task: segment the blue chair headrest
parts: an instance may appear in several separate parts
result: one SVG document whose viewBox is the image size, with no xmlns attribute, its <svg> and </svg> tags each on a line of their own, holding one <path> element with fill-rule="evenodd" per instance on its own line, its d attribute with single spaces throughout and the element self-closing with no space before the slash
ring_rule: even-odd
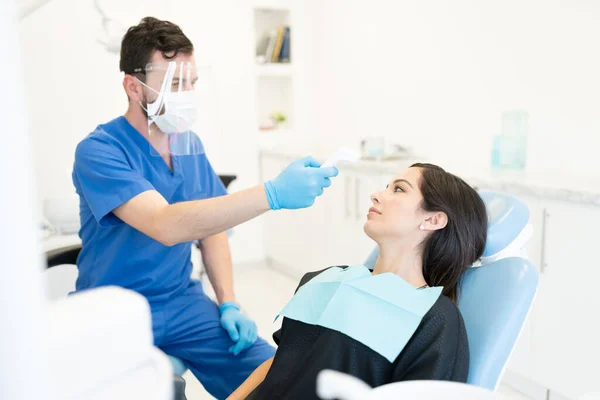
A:
<svg viewBox="0 0 600 400">
<path fill-rule="evenodd" d="M 530 213 L 526 204 L 519 199 L 513 196 L 496 192 L 480 191 L 479 194 L 486 206 L 488 217 L 488 229 L 486 246 L 482 257 L 489 257 L 497 254 L 508 247 L 519 235 L 525 228 L 529 221 Z"/>
</svg>

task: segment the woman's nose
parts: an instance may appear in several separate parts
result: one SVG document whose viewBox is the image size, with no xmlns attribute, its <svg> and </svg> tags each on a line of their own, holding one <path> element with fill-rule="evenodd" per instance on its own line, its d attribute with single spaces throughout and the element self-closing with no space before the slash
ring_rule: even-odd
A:
<svg viewBox="0 0 600 400">
<path fill-rule="evenodd" d="M 370 197 L 371 201 L 375 204 L 379 204 L 378 193 L 373 193 Z"/>
</svg>

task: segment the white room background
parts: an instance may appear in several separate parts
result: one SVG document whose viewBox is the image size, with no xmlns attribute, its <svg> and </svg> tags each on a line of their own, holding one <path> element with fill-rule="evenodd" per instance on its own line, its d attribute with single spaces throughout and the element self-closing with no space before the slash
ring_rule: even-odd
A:
<svg viewBox="0 0 600 400">
<path fill-rule="evenodd" d="M 418 152 L 437 162 L 461 160 L 467 163 L 489 165 L 492 135 L 500 132 L 500 116 L 503 111 L 519 108 L 530 113 L 528 168 L 533 170 L 570 172 L 597 175 L 600 170 L 596 161 L 600 130 L 600 52 L 594 50 L 600 33 L 600 2 L 585 0 L 563 1 L 516 0 L 498 1 L 460 0 L 412 1 L 324 0 L 311 3 L 313 12 L 318 15 L 320 38 L 314 45 L 321 61 L 315 68 L 319 96 L 315 96 L 316 113 L 320 120 L 321 136 L 335 141 L 344 136 L 351 136 L 355 141 L 366 135 L 382 135 L 397 143 L 412 145 Z"/>
<path fill-rule="evenodd" d="M 385 136 L 389 142 L 411 146 L 418 154 L 443 165 L 461 163 L 480 166 L 489 165 L 492 136 L 500 132 L 500 116 L 503 111 L 519 108 L 530 112 L 528 169 L 552 174 L 558 171 L 575 176 L 600 174 L 596 161 L 600 130 L 600 55 L 597 44 L 600 33 L 600 3 L 590 0 L 556 1 L 515 1 L 437 0 L 428 2 L 381 0 L 288 1 L 303 15 L 302 24 L 292 33 L 302 37 L 291 52 L 304 55 L 293 59 L 301 81 L 298 105 L 302 121 L 294 139 L 316 154 L 343 145 L 358 147 L 361 138 L 372 135 Z M 97 125 L 124 113 L 126 106 L 118 65 L 118 55 L 108 53 L 96 41 L 103 36 L 101 21 L 90 0 L 55 0 L 20 23 L 39 191 L 42 199 L 73 191 L 70 177 L 75 145 Z M 234 0 L 114 1 L 101 1 L 107 13 L 128 26 L 137 23 L 145 14 L 170 19 L 181 25 L 196 46 L 198 59 L 209 61 L 214 69 L 223 124 L 221 136 L 203 138 L 216 172 L 238 174 L 232 192 L 258 183 L 258 141 L 254 106 L 254 50 L 251 1 Z M 237 228 L 232 243 L 235 261 L 262 259 L 261 220 Z"/>
</svg>

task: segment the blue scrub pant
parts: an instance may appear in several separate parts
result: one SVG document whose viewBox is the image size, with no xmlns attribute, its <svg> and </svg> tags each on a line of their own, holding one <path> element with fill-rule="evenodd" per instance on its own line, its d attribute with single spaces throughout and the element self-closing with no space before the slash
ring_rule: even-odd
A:
<svg viewBox="0 0 600 400">
<path fill-rule="evenodd" d="M 260 337 L 252 346 L 235 356 L 228 351 L 234 343 L 220 324 L 220 315 L 218 307 L 204 292 L 200 283 L 196 281 L 182 294 L 161 305 L 151 304 L 154 338 L 154 344 L 167 354 L 181 359 L 211 395 L 219 399 L 225 399 L 260 365 L 275 354 L 275 349 Z"/>
</svg>

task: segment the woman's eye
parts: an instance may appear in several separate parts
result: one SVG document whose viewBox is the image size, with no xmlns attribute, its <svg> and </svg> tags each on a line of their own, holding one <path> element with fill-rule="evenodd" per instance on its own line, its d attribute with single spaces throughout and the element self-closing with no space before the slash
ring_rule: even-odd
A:
<svg viewBox="0 0 600 400">
<path fill-rule="evenodd" d="M 403 189 L 399 186 L 395 186 L 394 192 L 403 192 Z"/>
</svg>

